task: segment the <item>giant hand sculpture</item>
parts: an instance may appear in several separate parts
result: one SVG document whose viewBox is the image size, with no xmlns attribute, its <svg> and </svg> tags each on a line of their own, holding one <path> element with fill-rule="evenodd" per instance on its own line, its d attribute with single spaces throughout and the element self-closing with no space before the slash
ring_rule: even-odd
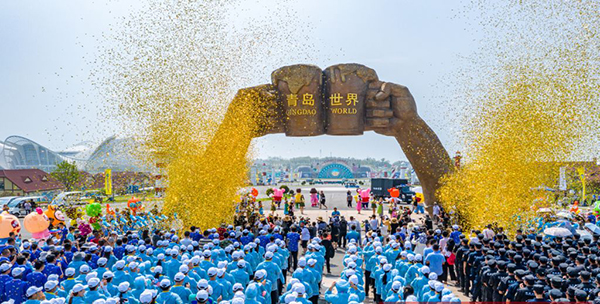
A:
<svg viewBox="0 0 600 304">
<path fill-rule="evenodd" d="M 289 136 L 346 135 L 360 135 L 366 130 L 389 136 L 394 136 L 413 167 L 422 185 L 427 209 L 431 213 L 437 190 L 442 176 L 453 168 L 450 158 L 436 135 L 418 114 L 415 101 L 408 89 L 401 85 L 379 81 L 375 71 L 362 65 L 354 64 L 341 64 L 332 66 L 322 71 L 318 67 L 310 65 L 296 65 L 280 68 L 272 73 L 272 84 L 263 85 L 239 90 L 229 107 L 224 120 L 219 132 L 232 132 L 231 124 L 235 124 L 240 115 L 251 118 L 252 129 L 248 132 L 250 137 L 259 137 L 267 134 L 284 133 Z M 249 144 L 227 142 L 228 134 L 218 134 L 211 144 L 218 148 L 206 151 L 218 151 L 223 148 L 234 149 L 242 154 L 246 153 Z"/>
</svg>

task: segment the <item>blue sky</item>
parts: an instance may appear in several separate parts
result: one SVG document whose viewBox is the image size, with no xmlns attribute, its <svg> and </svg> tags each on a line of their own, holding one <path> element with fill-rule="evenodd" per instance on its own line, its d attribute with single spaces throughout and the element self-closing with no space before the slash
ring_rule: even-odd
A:
<svg viewBox="0 0 600 304">
<path fill-rule="evenodd" d="M 110 125 L 98 129 L 99 111 L 103 101 L 90 83 L 88 62 L 92 61 L 98 48 L 98 38 L 115 26 L 117 19 L 135 12 L 139 8 L 130 1 L 40 1 L 23 0 L 19 1 L 1 1 L 0 6 L 0 97 L 1 110 L 0 141 L 10 135 L 23 135 L 53 149 L 60 150 L 85 140 L 99 140 L 118 131 Z M 318 50 L 295 50 L 297 58 L 303 58 L 304 52 L 310 53 L 313 63 L 323 68 L 336 63 L 354 62 L 364 64 L 376 70 L 380 79 L 408 85 L 416 99 L 420 114 L 438 134 L 451 155 L 460 148 L 455 141 L 455 134 L 459 127 L 448 114 L 448 109 L 460 104 L 460 100 L 452 96 L 457 72 L 465 62 L 464 58 L 473 55 L 481 38 L 477 26 L 477 12 L 466 10 L 464 1 L 367 1 L 353 0 L 327 1 L 311 0 L 291 1 L 285 3 L 294 10 L 299 22 L 310 23 L 310 43 Z M 393 161 L 405 159 L 394 139 L 370 133 L 359 137 L 339 137 L 323 136 L 308 138 L 287 138 L 282 135 L 271 135 L 254 141 L 258 157 L 335 156 L 386 158 Z M 250 0 L 240 2 L 235 14 L 260 14 L 265 8 L 281 2 L 275 0 Z M 269 82 L 271 70 L 266 70 L 251 85 Z"/>
</svg>

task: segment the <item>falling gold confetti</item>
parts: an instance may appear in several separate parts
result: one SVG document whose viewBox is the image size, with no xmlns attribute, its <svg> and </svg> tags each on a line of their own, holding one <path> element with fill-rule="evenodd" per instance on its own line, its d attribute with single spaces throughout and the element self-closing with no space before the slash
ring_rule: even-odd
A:
<svg viewBox="0 0 600 304">
<path fill-rule="evenodd" d="M 143 144 L 138 151 L 131 152 L 146 160 L 167 182 L 163 211 L 170 216 L 176 214 L 185 226 L 195 225 L 203 228 L 214 227 L 223 222 L 232 222 L 238 192 L 248 179 L 248 148 L 253 137 L 260 135 L 266 108 L 256 105 L 257 98 L 252 91 L 246 91 L 234 100 L 232 115 L 224 115 L 236 91 L 241 88 L 266 82 L 271 71 L 285 63 L 305 60 L 310 54 L 302 54 L 303 58 L 290 58 L 292 53 L 284 50 L 315 50 L 305 42 L 309 40 L 302 33 L 308 26 L 295 21 L 286 5 L 286 1 L 275 3 L 261 11 L 268 16 L 245 20 L 238 18 L 239 11 L 235 11 L 240 1 L 225 0 L 203 1 L 158 1 L 150 0 L 142 10 L 126 18 L 106 39 L 106 46 L 102 49 L 95 78 L 106 96 L 109 110 L 106 114 L 118 117 L 123 126 L 123 133 L 136 138 Z"/>
<path fill-rule="evenodd" d="M 485 36 L 482 50 L 474 57 L 471 66 L 461 72 L 460 81 L 470 84 L 459 94 L 465 99 L 464 106 L 456 108 L 463 127 L 460 134 L 465 162 L 461 170 L 445 177 L 439 196 L 447 208 L 455 212 L 465 226 L 479 228 L 492 222 L 512 231 L 533 217 L 532 206 L 537 197 L 549 195 L 541 189 L 557 187 L 560 164 L 570 161 L 590 161 L 598 152 L 597 143 L 600 128 L 600 87 L 598 59 L 600 13 L 598 1 L 570 1 L 536 0 L 530 1 L 475 1 L 474 8 L 482 13 L 482 25 Z"/>
</svg>

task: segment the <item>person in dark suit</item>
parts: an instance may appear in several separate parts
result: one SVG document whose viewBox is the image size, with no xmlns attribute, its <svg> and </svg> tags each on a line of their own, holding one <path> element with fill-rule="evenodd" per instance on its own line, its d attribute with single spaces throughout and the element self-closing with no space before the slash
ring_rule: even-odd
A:
<svg viewBox="0 0 600 304">
<path fill-rule="evenodd" d="M 334 257 L 335 253 L 335 250 L 332 243 L 329 232 L 325 231 L 322 235 L 322 240 L 321 244 L 325 247 L 326 251 L 325 256 L 326 265 L 328 274 L 331 274 L 330 265 L 330 259 Z"/>
</svg>

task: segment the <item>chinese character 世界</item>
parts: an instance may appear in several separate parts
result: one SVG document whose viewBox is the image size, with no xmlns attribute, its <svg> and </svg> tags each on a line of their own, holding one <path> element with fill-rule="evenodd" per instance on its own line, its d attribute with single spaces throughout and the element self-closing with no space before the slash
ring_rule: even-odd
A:
<svg viewBox="0 0 600 304">
<path fill-rule="evenodd" d="M 330 105 L 333 106 L 339 106 L 341 105 L 342 97 L 340 93 L 337 93 L 330 95 Z"/>
<path fill-rule="evenodd" d="M 313 94 L 305 93 L 304 95 L 303 93 L 303 98 L 302 103 L 303 105 L 314 106 L 314 102 L 315 103 L 313 98 Z"/>
<path fill-rule="evenodd" d="M 297 104 L 298 98 L 296 94 L 290 94 L 288 95 L 287 96 L 288 106 L 292 107 L 293 106 L 297 106 Z"/>
<path fill-rule="evenodd" d="M 355 93 L 348 93 L 347 96 L 346 102 L 349 107 L 351 105 L 354 106 L 357 104 L 358 100 L 358 95 Z"/>
</svg>

